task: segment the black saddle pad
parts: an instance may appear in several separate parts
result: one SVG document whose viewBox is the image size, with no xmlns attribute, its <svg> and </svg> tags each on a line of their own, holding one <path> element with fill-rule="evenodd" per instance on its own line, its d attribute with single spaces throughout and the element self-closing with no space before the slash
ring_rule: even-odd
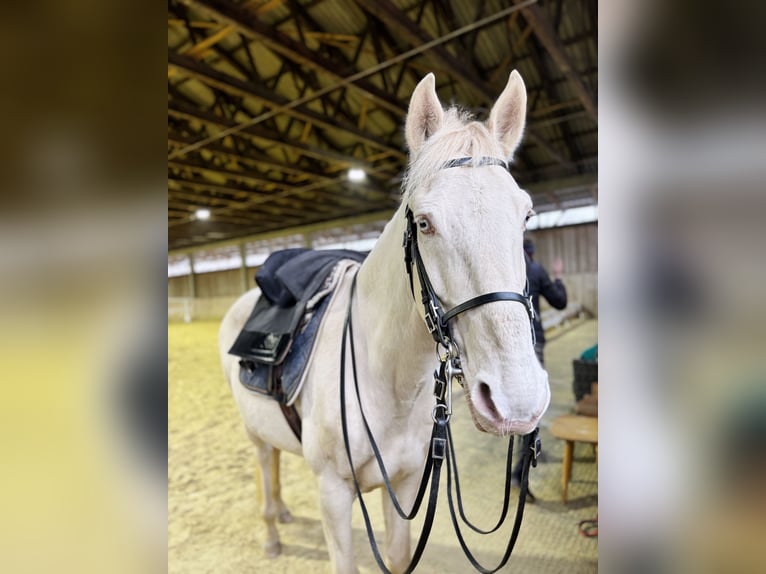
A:
<svg viewBox="0 0 766 574">
<path fill-rule="evenodd" d="M 333 295 L 329 292 L 314 311 L 304 329 L 299 331 L 292 339 L 284 361 L 280 364 L 271 364 L 261 363 L 244 359 L 240 361 L 240 369 L 239 378 L 241 383 L 250 390 L 269 396 L 282 403 L 288 405 L 293 403 L 299 390 L 299 384 L 308 365 L 322 319 Z"/>
<path fill-rule="evenodd" d="M 240 357 L 240 382 L 249 389 L 269 396 L 287 405 L 292 404 L 309 361 L 319 328 L 333 291 L 340 278 L 340 273 L 335 273 L 340 261 L 347 260 L 362 262 L 366 253 L 344 250 L 317 251 L 302 249 L 292 249 L 273 253 L 256 275 L 256 281 L 261 288 L 262 294 L 229 352 Z M 340 270 L 348 269 L 345 265 Z"/>
<path fill-rule="evenodd" d="M 281 364 L 289 350 L 309 304 L 339 261 L 348 259 L 361 262 L 367 254 L 346 250 L 333 250 L 319 251 L 304 249 L 291 249 L 276 252 L 269 257 L 256 275 L 256 281 L 262 291 L 262 295 L 229 352 L 245 359 L 270 365 Z"/>
</svg>

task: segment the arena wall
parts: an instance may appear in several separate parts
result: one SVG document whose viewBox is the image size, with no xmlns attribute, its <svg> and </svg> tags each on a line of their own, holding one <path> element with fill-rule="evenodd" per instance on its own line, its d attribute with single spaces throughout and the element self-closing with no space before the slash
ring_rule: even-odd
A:
<svg viewBox="0 0 766 574">
<path fill-rule="evenodd" d="M 549 272 L 553 261 L 557 258 L 561 258 L 563 263 L 563 280 L 567 288 L 569 301 L 580 304 L 584 309 L 595 316 L 598 316 L 598 227 L 597 222 L 564 227 L 536 230 L 527 234 L 535 243 L 535 259 L 543 265 Z"/>
<path fill-rule="evenodd" d="M 535 258 L 550 271 L 552 262 L 557 258 L 561 258 L 564 266 L 563 280 L 567 288 L 570 303 L 579 304 L 583 310 L 594 316 L 598 316 L 598 223 L 589 223 L 578 225 L 529 231 L 526 235 L 535 242 L 536 248 Z M 245 291 L 241 268 L 221 271 L 198 273 L 168 278 L 169 320 L 220 319 L 235 299 Z M 255 286 L 254 277 L 257 267 L 248 267 L 246 272 L 247 290 Z M 544 310 L 548 307 L 543 300 L 540 307 Z"/>
</svg>

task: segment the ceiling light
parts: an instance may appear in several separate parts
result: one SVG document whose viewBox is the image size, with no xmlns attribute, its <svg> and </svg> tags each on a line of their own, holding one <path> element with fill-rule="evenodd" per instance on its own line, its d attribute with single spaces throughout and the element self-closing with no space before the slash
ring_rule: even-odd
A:
<svg viewBox="0 0 766 574">
<path fill-rule="evenodd" d="M 360 168 L 351 168 L 348 172 L 348 177 L 350 181 L 354 182 L 358 182 L 363 181 L 366 177 L 365 171 Z"/>
<path fill-rule="evenodd" d="M 205 220 L 209 219 L 211 214 L 209 209 L 198 209 L 195 213 L 196 219 L 201 220 Z"/>
</svg>

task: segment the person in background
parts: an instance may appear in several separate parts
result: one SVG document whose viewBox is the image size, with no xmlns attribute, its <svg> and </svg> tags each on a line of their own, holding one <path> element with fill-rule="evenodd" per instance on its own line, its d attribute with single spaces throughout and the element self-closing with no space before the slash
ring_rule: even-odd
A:
<svg viewBox="0 0 766 574">
<path fill-rule="evenodd" d="M 545 337 L 541 319 L 539 299 L 541 294 L 551 306 L 557 309 L 564 309 L 567 304 L 567 291 L 561 279 L 563 267 L 561 259 L 555 259 L 551 267 L 554 277 L 552 282 L 544 267 L 534 260 L 535 247 L 533 241 L 525 238 L 523 245 L 525 254 L 527 278 L 529 286 L 529 294 L 532 298 L 535 315 L 533 322 L 533 327 L 535 334 L 535 352 L 541 365 L 544 366 L 544 355 Z M 512 484 L 519 485 L 521 481 L 522 462 L 523 458 L 519 456 L 512 472 Z M 527 500 L 534 503 L 535 497 L 528 488 L 527 495 Z"/>
<path fill-rule="evenodd" d="M 525 254 L 527 277 L 529 284 L 529 293 L 532 298 L 535 315 L 533 326 L 536 340 L 535 345 L 535 352 L 540 362 L 544 367 L 544 355 L 545 337 L 541 319 L 539 299 L 541 294 L 553 308 L 561 310 L 567 306 L 567 291 L 561 279 L 563 267 L 561 259 L 557 258 L 553 263 L 551 268 L 555 279 L 552 281 L 544 267 L 534 260 L 535 246 L 532 240 L 525 239 L 523 245 Z"/>
</svg>

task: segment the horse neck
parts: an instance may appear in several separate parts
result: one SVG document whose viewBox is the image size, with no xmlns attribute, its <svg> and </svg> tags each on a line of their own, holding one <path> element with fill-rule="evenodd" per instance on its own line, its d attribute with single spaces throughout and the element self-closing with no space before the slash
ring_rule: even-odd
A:
<svg viewBox="0 0 766 574">
<path fill-rule="evenodd" d="M 386 227 L 358 273 L 357 293 L 354 305 L 354 326 L 355 340 L 366 348 L 367 374 L 371 382 L 369 390 L 381 400 L 391 399 L 394 407 L 406 408 L 420 396 L 424 390 L 423 385 L 433 367 L 434 357 L 434 344 L 416 307 L 405 268 L 402 241 L 405 224 L 404 211 L 400 208 L 392 220 Z"/>
</svg>

